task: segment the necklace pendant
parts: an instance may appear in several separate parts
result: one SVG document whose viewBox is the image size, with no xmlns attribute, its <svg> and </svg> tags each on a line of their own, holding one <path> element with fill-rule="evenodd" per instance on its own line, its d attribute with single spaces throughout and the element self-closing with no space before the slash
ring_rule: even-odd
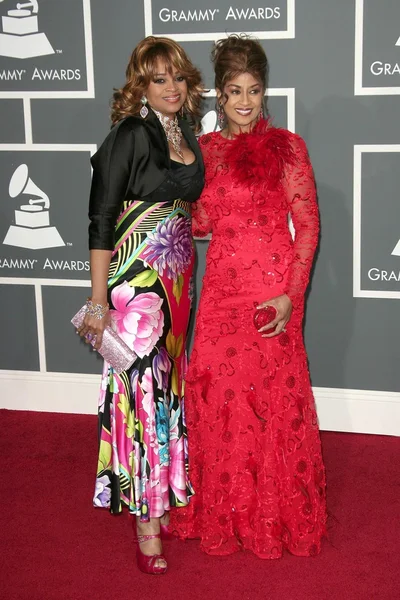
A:
<svg viewBox="0 0 400 600">
<path fill-rule="evenodd" d="M 179 126 L 177 117 L 171 119 L 163 115 L 159 112 L 153 109 L 161 124 L 163 128 L 167 138 L 168 143 L 170 143 L 173 148 L 175 152 L 181 159 L 184 163 L 184 157 L 181 148 L 182 136 L 182 132 Z"/>
</svg>

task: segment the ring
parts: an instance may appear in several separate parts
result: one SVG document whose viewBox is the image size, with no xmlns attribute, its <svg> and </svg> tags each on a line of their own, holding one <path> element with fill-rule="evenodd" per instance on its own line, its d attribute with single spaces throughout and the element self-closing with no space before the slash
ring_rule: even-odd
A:
<svg viewBox="0 0 400 600">
<path fill-rule="evenodd" d="M 89 340 L 87 341 L 91 341 L 93 339 L 93 335 L 90 333 L 89 332 L 86 336 L 86 338 Z"/>
</svg>

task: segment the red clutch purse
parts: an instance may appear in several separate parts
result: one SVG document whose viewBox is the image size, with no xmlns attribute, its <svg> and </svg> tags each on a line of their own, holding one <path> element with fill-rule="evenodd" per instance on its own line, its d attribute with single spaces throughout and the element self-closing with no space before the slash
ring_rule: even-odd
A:
<svg viewBox="0 0 400 600">
<path fill-rule="evenodd" d="M 276 309 L 272 306 L 268 306 L 261 309 L 256 310 L 253 317 L 253 322 L 256 329 L 258 330 L 272 322 L 276 318 L 277 314 Z M 274 331 L 277 326 L 270 328 L 270 332 Z"/>
</svg>

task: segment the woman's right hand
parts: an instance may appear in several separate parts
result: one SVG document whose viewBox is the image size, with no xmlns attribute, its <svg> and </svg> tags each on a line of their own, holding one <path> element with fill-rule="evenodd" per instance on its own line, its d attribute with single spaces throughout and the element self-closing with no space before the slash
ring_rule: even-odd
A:
<svg viewBox="0 0 400 600">
<path fill-rule="evenodd" d="M 111 316 L 109 311 L 107 311 L 103 318 L 99 319 L 88 314 L 87 313 L 82 324 L 77 330 L 77 332 L 81 337 L 85 338 L 85 343 L 92 344 L 94 349 L 97 350 L 101 347 L 104 329 L 111 324 Z"/>
</svg>

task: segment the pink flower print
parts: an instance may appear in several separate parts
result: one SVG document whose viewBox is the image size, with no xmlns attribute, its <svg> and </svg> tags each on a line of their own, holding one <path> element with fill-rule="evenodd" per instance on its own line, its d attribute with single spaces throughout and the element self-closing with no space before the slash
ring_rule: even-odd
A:
<svg viewBox="0 0 400 600">
<path fill-rule="evenodd" d="M 150 367 L 147 367 L 144 373 L 141 381 L 141 385 L 142 389 L 145 393 L 149 393 L 153 394 L 153 380 L 151 371 Z"/>
<path fill-rule="evenodd" d="M 135 296 L 135 288 L 131 287 L 126 281 L 115 288 L 114 288 L 111 294 L 112 302 L 115 308 L 110 312 L 116 324 L 118 333 L 131 349 L 141 358 L 150 354 L 162 334 L 164 323 L 164 316 L 161 308 L 163 301 L 158 294 L 151 292 L 140 293 Z"/>
<path fill-rule="evenodd" d="M 161 496 L 166 500 L 169 496 L 169 467 L 167 466 L 162 466 L 160 469 L 160 478 Z"/>
<path fill-rule="evenodd" d="M 160 466 L 157 462 L 157 464 L 155 464 L 152 470 L 151 477 L 151 486 L 152 488 L 158 486 L 160 483 Z"/>
<path fill-rule="evenodd" d="M 186 475 L 184 455 L 184 441 L 182 436 L 180 439 L 170 439 L 169 449 L 170 453 L 169 480 L 170 487 L 176 496 L 183 504 L 187 504 L 186 487 Z"/>
<path fill-rule="evenodd" d="M 148 447 L 148 451 L 158 455 L 158 447 L 156 429 L 155 408 L 152 373 L 150 367 L 147 367 L 143 375 L 140 385 L 144 394 L 142 400 L 142 407 L 147 416 L 145 430 L 145 436 L 144 440 Z"/>
</svg>

